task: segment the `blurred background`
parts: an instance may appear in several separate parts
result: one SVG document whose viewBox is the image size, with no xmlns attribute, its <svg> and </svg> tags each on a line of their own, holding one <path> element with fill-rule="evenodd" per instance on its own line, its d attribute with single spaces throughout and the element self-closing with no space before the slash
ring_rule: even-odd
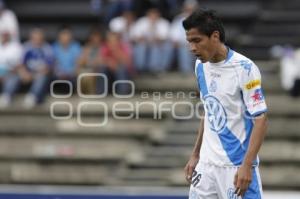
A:
<svg viewBox="0 0 300 199">
<path fill-rule="evenodd" d="M 226 43 L 230 48 L 247 56 L 257 64 L 261 71 L 263 79 L 263 85 L 269 109 L 269 131 L 260 153 L 262 179 L 267 198 L 299 198 L 300 182 L 300 105 L 299 101 L 300 85 L 300 1 L 296 0 L 198 0 L 5 0 L 0 0 L 0 80 L 1 84 L 0 109 L 0 198 L 45 198 L 84 198 L 187 198 L 188 186 L 184 177 L 183 168 L 189 157 L 195 140 L 199 122 L 197 115 L 202 111 L 202 106 L 197 106 L 198 98 L 197 85 L 193 74 L 195 58 L 190 54 L 185 41 L 185 33 L 181 26 L 182 20 L 192 12 L 197 6 L 216 10 L 224 22 L 226 33 Z M 95 74 L 105 74 L 105 78 Z"/>
</svg>

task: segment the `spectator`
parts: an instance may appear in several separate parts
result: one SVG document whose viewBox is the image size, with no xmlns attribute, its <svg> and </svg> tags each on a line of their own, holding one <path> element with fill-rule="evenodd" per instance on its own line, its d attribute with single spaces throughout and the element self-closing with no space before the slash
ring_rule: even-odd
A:
<svg viewBox="0 0 300 199">
<path fill-rule="evenodd" d="M 81 49 L 80 48 L 80 44 L 76 41 L 73 40 L 72 30 L 68 27 L 64 27 L 59 31 L 58 36 L 58 40 L 54 43 L 53 48 L 54 55 L 55 59 L 55 65 L 54 74 L 56 79 L 69 80 L 75 85 L 76 81 L 76 70 Z"/>
<path fill-rule="evenodd" d="M 121 34 L 122 40 L 130 44 L 132 40 L 133 29 L 133 25 L 135 21 L 135 17 L 132 11 L 124 11 L 122 15 L 113 19 L 110 21 L 109 26 L 110 31 L 115 32 Z"/>
<path fill-rule="evenodd" d="M 132 10 L 133 6 L 133 0 L 108 0 L 108 2 L 105 9 L 105 15 L 104 19 L 107 25 L 109 22 L 109 21 L 117 16 L 118 16 L 126 10 Z"/>
<path fill-rule="evenodd" d="M 182 25 L 183 20 L 191 14 L 197 6 L 197 2 L 194 0 L 186 0 L 184 3 L 183 12 L 176 16 L 173 21 L 171 25 L 170 37 L 176 50 L 176 57 L 178 61 L 179 70 L 184 73 L 189 73 L 193 71 L 193 64 L 195 59 L 189 49 L 188 44 L 186 40 L 186 36 L 185 31 Z"/>
<path fill-rule="evenodd" d="M 30 36 L 30 40 L 25 45 L 25 50 L 23 63 L 21 69 L 21 76 L 23 80 L 27 82 L 31 82 L 31 86 L 29 92 L 25 98 L 24 103 L 24 107 L 29 108 L 33 107 L 38 103 L 42 102 L 45 94 L 46 88 L 49 82 L 49 77 L 52 67 L 54 63 L 53 52 L 51 46 L 45 42 L 43 29 L 36 28 L 31 31 Z"/>
<path fill-rule="evenodd" d="M 146 71 L 157 72 L 163 72 L 167 70 L 169 66 L 170 62 L 170 57 L 172 48 L 170 42 L 168 41 L 169 23 L 166 19 L 162 18 L 160 12 L 156 8 L 152 8 L 148 11 L 146 16 L 141 18 L 135 23 L 133 32 L 134 46 L 134 64 L 138 71 L 142 72 Z"/>
<path fill-rule="evenodd" d="M 16 41 L 15 42 L 12 38 L 11 32 L 7 31 L 9 32 L 1 32 L 0 34 L 1 38 L 0 49 L 0 79 L 3 85 L 2 94 L 0 98 L 0 104 L 1 108 L 4 108 L 8 106 L 11 102 L 12 97 L 17 88 L 18 83 L 19 81 L 19 77 L 17 73 L 18 71 L 18 66 L 20 65 L 22 57 L 22 48 L 20 44 Z"/>
<path fill-rule="evenodd" d="M 274 46 L 271 50 L 272 55 L 277 58 L 280 58 L 281 74 L 281 83 L 283 88 L 287 91 L 289 91 L 290 95 L 294 97 L 298 97 L 300 94 L 300 49 L 298 49 L 294 50 L 291 46 L 283 46 L 285 47 L 278 46 Z"/>
<path fill-rule="evenodd" d="M 11 39 L 15 41 L 19 41 L 19 28 L 17 19 L 14 13 L 10 10 L 6 9 L 5 4 L 3 0 L 0 0 L 0 33 L 3 32 L 9 32 Z"/>
<path fill-rule="evenodd" d="M 139 0 L 134 0 L 133 5 L 133 9 L 135 13 L 138 17 L 143 16 L 146 11 L 150 8 L 152 7 L 156 7 L 163 15 L 164 18 L 170 19 L 174 17 L 174 14 L 179 12 L 182 4 L 182 0 Z"/>
<path fill-rule="evenodd" d="M 109 87 L 113 81 L 124 80 L 129 80 L 129 74 L 131 63 L 131 51 L 129 47 L 126 43 L 122 41 L 120 35 L 117 33 L 111 32 L 107 32 L 107 40 L 101 51 L 101 57 L 103 58 L 105 66 L 100 68 L 99 72 L 104 74 L 108 77 L 109 83 Z M 118 83 L 116 89 L 117 94 L 129 94 L 129 85 L 126 83 Z M 104 91 L 103 85 L 103 81 L 97 81 L 97 93 L 103 93 Z"/>
<path fill-rule="evenodd" d="M 101 31 L 97 30 L 98 29 L 93 29 L 90 33 L 88 37 L 88 40 L 85 45 L 80 56 L 78 68 L 77 70 L 78 74 L 87 73 L 96 73 L 103 64 L 103 61 L 101 56 L 101 49 L 103 45 L 102 36 Z M 95 78 L 91 76 L 87 76 L 81 79 L 81 92 L 85 93 L 86 94 L 95 94 L 96 90 L 96 85 Z"/>
</svg>

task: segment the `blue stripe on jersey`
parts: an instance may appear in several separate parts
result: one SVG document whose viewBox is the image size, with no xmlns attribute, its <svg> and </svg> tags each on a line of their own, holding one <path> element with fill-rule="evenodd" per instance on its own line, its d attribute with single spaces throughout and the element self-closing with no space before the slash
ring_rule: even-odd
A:
<svg viewBox="0 0 300 199">
<path fill-rule="evenodd" d="M 245 149 L 247 149 L 249 144 L 251 134 L 253 127 L 253 123 L 250 113 L 247 111 L 244 112 L 245 115 L 243 117 L 245 125 L 246 138 L 245 139 L 244 143 L 243 143 L 245 147 Z"/>
<path fill-rule="evenodd" d="M 233 55 L 234 53 L 234 51 L 229 48 L 227 48 L 228 50 L 227 56 L 225 62 L 225 63 L 228 62 Z"/>
<path fill-rule="evenodd" d="M 240 165 L 242 162 L 246 152 L 243 147 L 243 146 L 238 138 L 226 127 L 220 132 L 218 132 L 218 135 L 224 149 L 227 155 L 231 162 L 235 165 Z M 203 66 L 203 64 L 198 64 L 197 73 L 199 87 L 203 97 L 203 99 L 209 94 L 207 88 Z"/>
<path fill-rule="evenodd" d="M 207 88 L 204 72 L 204 68 L 202 67 L 204 67 L 202 63 L 199 63 L 197 69 L 198 85 L 203 97 L 204 97 L 208 94 L 208 90 Z"/>
<path fill-rule="evenodd" d="M 245 154 L 246 151 L 243 148 L 243 147 L 238 138 L 226 127 L 222 132 L 218 134 L 223 147 L 226 152 L 228 157 L 234 165 L 241 165 L 244 158 Z"/>
<path fill-rule="evenodd" d="M 249 186 L 247 190 L 244 195 L 243 199 L 261 199 L 260 185 L 259 185 L 257 173 L 257 169 L 255 166 L 252 170 L 252 181 Z"/>
</svg>

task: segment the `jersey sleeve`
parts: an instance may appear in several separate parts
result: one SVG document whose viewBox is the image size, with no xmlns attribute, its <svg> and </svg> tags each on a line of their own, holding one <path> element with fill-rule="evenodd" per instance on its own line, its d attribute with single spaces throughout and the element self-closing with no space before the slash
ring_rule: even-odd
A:
<svg viewBox="0 0 300 199">
<path fill-rule="evenodd" d="M 247 109 L 251 116 L 255 117 L 265 112 L 267 112 L 267 108 L 261 82 L 261 76 L 260 72 L 258 68 L 251 60 L 240 61 L 241 68 L 240 69 L 240 86 L 242 93 L 243 100 Z"/>
</svg>

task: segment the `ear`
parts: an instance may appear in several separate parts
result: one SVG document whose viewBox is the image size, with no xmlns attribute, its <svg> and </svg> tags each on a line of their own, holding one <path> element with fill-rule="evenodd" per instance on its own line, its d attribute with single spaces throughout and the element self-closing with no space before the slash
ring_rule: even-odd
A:
<svg viewBox="0 0 300 199">
<path fill-rule="evenodd" d="M 220 35 L 219 31 L 215 31 L 211 34 L 211 38 L 215 41 L 220 41 Z"/>
</svg>

